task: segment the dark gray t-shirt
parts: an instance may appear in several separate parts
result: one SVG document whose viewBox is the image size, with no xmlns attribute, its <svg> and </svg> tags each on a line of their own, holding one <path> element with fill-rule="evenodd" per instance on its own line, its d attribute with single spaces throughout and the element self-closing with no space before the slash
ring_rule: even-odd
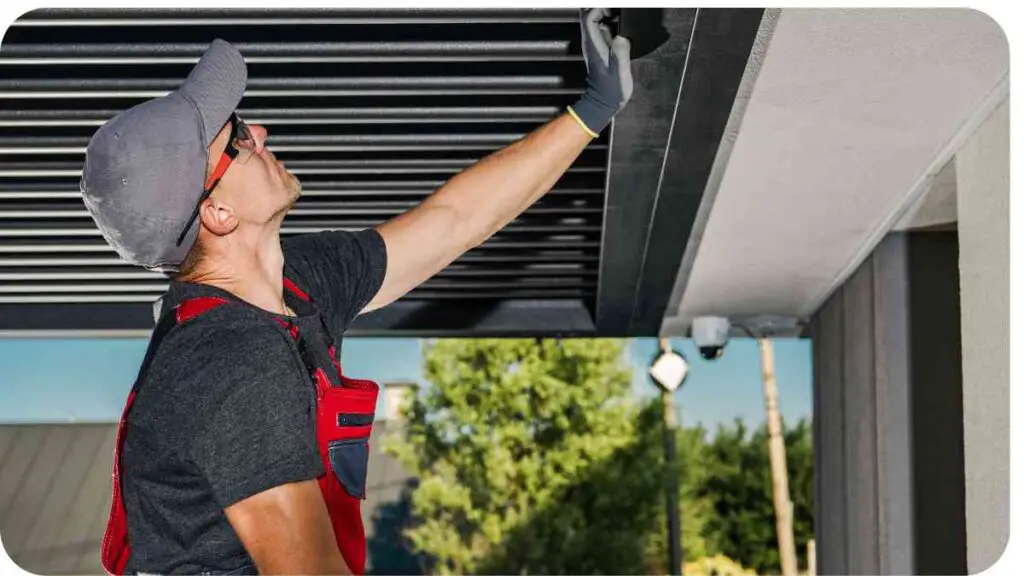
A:
<svg viewBox="0 0 1024 576">
<path fill-rule="evenodd" d="M 291 335 L 274 320 L 275 315 L 251 305 L 222 290 L 207 285 L 174 282 L 167 291 L 162 308 L 165 312 L 187 298 L 221 295 L 230 302 L 172 329 L 162 342 L 128 416 L 122 459 L 122 487 L 132 552 L 126 571 L 150 573 L 228 572 L 253 563 L 223 513 L 225 507 L 279 484 L 316 478 L 324 472 L 316 444 L 316 394 Z M 285 275 L 312 297 L 312 305 L 286 292 L 286 302 L 299 316 L 292 318 L 318 363 L 333 379 L 337 376 L 322 332 L 325 324 L 340 349 L 341 334 L 381 287 L 386 266 L 386 251 L 380 235 L 373 229 L 356 232 L 333 231 L 284 239 Z"/>
</svg>

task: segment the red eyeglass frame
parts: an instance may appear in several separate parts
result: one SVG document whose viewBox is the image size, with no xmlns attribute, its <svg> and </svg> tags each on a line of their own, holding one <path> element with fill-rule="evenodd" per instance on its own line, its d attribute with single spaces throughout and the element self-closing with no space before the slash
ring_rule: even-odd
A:
<svg viewBox="0 0 1024 576">
<path fill-rule="evenodd" d="M 179 236 L 176 245 L 180 246 L 199 213 L 202 202 L 206 200 L 220 181 L 233 161 L 238 157 L 240 151 L 235 141 L 252 141 L 252 135 L 246 123 L 239 118 L 237 114 L 232 114 L 230 119 L 231 125 L 231 130 L 227 144 L 217 164 L 205 183 L 203 192 L 196 204 L 191 215 Z"/>
</svg>

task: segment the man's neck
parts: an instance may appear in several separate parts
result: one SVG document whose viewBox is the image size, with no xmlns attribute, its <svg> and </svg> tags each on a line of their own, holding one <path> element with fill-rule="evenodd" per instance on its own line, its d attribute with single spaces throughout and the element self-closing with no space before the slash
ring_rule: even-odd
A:
<svg viewBox="0 0 1024 576">
<path fill-rule="evenodd" d="M 221 288 L 262 309 L 279 314 L 290 314 L 283 300 L 283 267 L 284 261 L 278 233 L 273 233 L 252 244 L 239 243 L 227 246 L 225 251 L 220 253 L 213 250 L 206 257 L 202 269 L 186 280 Z"/>
</svg>

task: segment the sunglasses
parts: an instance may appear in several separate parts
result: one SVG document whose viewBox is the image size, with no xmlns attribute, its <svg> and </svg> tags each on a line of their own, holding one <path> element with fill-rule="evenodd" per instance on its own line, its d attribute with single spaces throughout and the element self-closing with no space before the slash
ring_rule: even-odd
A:
<svg viewBox="0 0 1024 576">
<path fill-rule="evenodd" d="M 255 149 L 255 141 L 247 124 L 239 118 L 237 114 L 232 114 L 230 119 L 231 129 L 229 140 L 217 164 L 205 183 L 203 192 L 196 204 L 190 217 L 180 234 L 176 244 L 180 246 L 196 218 L 198 217 L 201 205 L 210 195 L 225 174 L 231 164 L 245 164 L 253 156 Z"/>
</svg>

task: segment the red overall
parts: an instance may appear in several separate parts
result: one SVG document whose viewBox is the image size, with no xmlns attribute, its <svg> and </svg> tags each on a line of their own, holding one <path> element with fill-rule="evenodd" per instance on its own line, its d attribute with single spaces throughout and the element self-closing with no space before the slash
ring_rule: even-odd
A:
<svg viewBox="0 0 1024 576">
<path fill-rule="evenodd" d="M 341 386 L 333 385 L 325 372 L 315 364 L 296 326 L 281 319 L 275 318 L 295 339 L 303 361 L 317 390 L 317 438 L 321 459 L 326 472 L 318 481 L 333 527 L 337 544 L 348 567 L 356 574 L 364 574 L 366 550 L 365 534 L 361 514 L 361 502 L 365 497 L 365 480 L 370 438 L 378 394 L 378 386 L 374 381 L 350 379 L 342 375 L 333 343 L 327 342 Z M 135 397 L 161 340 L 173 327 L 189 321 L 207 311 L 230 302 L 220 297 L 201 297 L 185 301 L 163 315 L 155 328 L 138 377 L 128 397 L 117 432 L 112 476 L 114 497 L 102 545 L 102 561 L 104 569 L 110 574 L 124 574 L 130 554 L 126 517 L 120 482 L 120 461 L 125 432 L 125 423 Z M 284 287 L 303 300 L 311 302 L 310 297 L 286 278 Z"/>
</svg>

